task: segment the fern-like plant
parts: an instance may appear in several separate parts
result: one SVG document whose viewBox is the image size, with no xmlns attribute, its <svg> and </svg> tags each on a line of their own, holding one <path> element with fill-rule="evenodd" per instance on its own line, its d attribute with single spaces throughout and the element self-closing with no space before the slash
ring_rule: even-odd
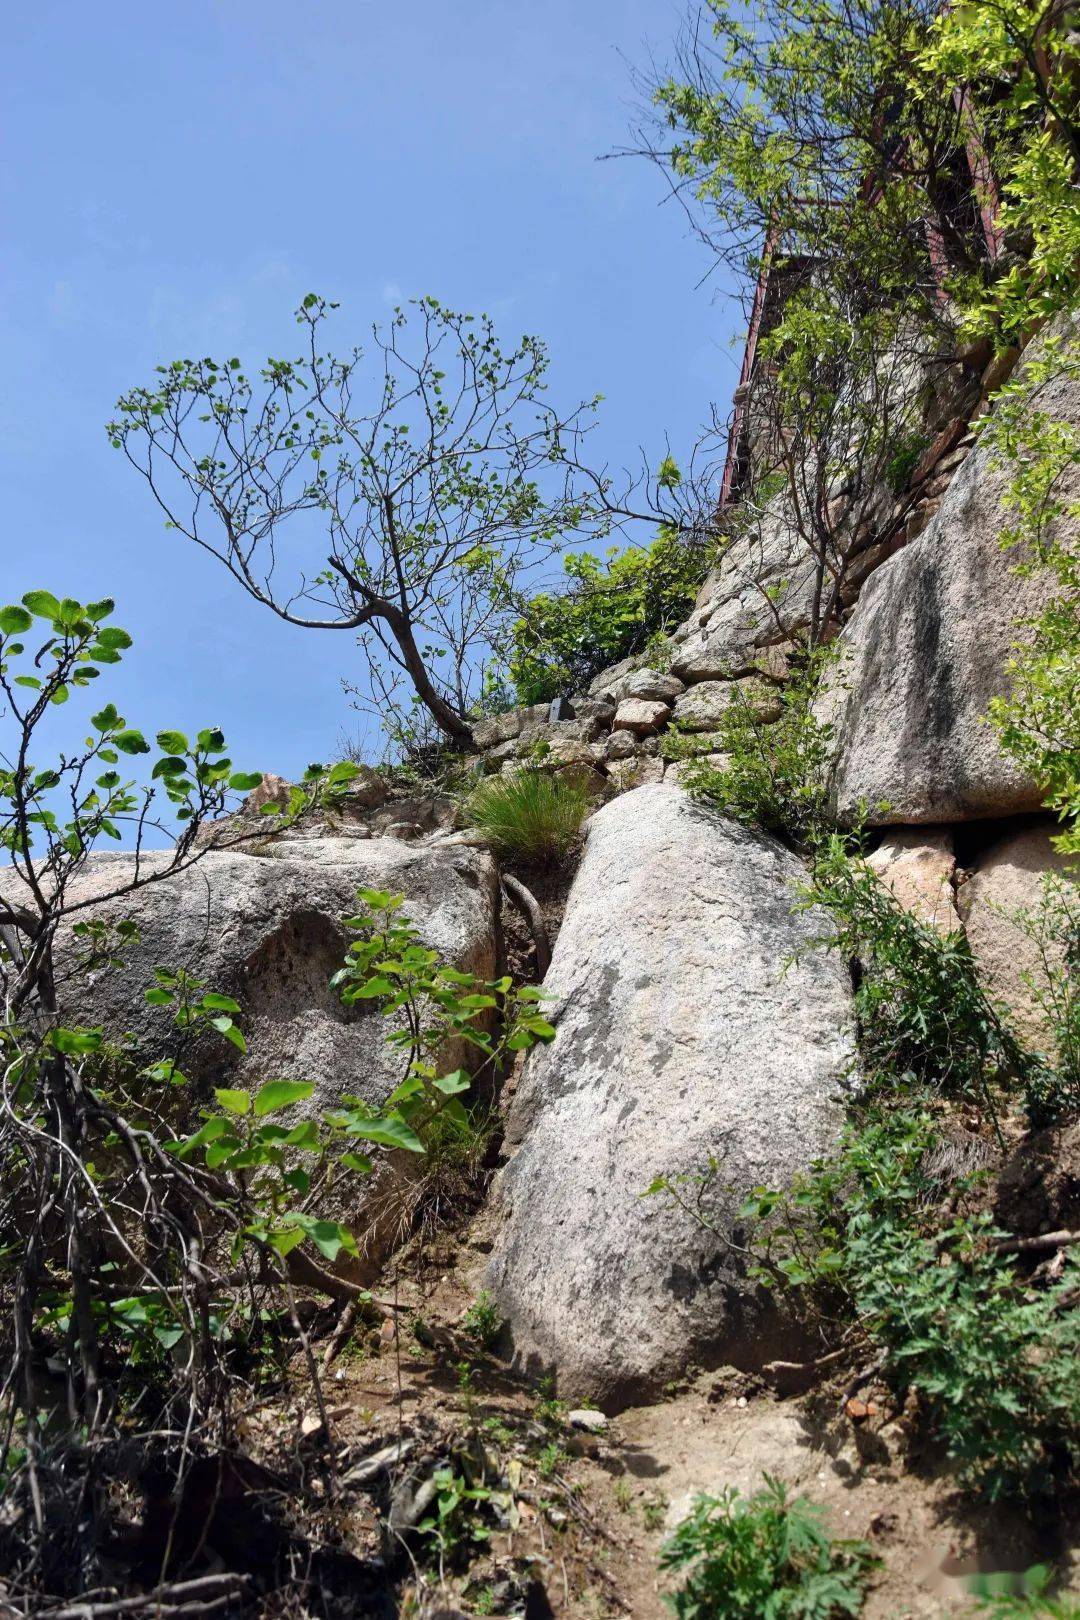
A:
<svg viewBox="0 0 1080 1620">
<path fill-rule="evenodd" d="M 833 1540 L 823 1524 L 820 1509 L 803 1497 L 790 1498 L 782 1482 L 766 1474 L 764 1487 L 749 1498 L 729 1488 L 716 1497 L 700 1496 L 661 1552 L 661 1568 L 688 1572 L 682 1586 L 666 1600 L 680 1620 L 833 1620 L 860 1615 L 875 1559 L 866 1542 Z"/>
</svg>

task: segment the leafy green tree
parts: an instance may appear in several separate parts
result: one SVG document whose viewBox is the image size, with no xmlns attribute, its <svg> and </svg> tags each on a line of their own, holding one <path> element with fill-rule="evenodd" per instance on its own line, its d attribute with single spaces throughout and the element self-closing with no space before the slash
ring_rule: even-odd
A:
<svg viewBox="0 0 1080 1620">
<path fill-rule="evenodd" d="M 995 220 L 1005 249 L 998 272 L 981 285 L 959 278 L 955 291 L 964 307 L 966 327 L 973 332 L 992 331 L 1008 342 L 1028 335 L 1034 324 L 1071 305 L 1076 295 L 1080 248 L 1080 197 L 1075 186 L 1080 145 L 1075 89 L 1080 49 L 1069 7 L 1038 0 L 978 0 L 977 4 L 941 9 L 912 73 L 912 98 L 924 106 L 941 99 L 942 89 L 964 91 L 964 104 L 989 154 L 1003 199 Z M 993 203 L 985 194 L 979 200 L 985 208 Z"/>
<path fill-rule="evenodd" d="M 973 268 L 972 247 L 949 182 L 961 135 L 952 103 L 909 95 L 913 67 L 928 44 L 937 7 L 932 0 L 769 0 L 735 5 L 729 0 L 706 0 L 681 44 L 673 71 L 650 85 L 660 120 L 643 130 L 645 150 L 668 169 L 702 236 L 721 262 L 753 283 L 766 256 L 776 270 L 791 272 L 809 260 L 828 286 L 862 287 L 879 308 L 917 301 L 928 318 L 936 312 L 937 288 L 925 241 L 928 206 L 954 263 Z"/>
<path fill-rule="evenodd" d="M 992 701 L 989 713 L 1004 749 L 1043 787 L 1047 803 L 1066 825 L 1056 843 L 1065 854 L 1080 854 L 1080 554 L 1076 538 L 1080 509 L 1075 490 L 1080 460 L 1080 429 L 1043 403 L 1050 385 L 1080 384 L 1080 351 L 1074 337 L 1057 333 L 1045 340 L 1040 354 L 1026 363 L 1022 375 L 999 392 L 994 412 L 983 420 L 981 440 L 1011 475 L 1004 499 L 1014 516 L 1002 542 L 1016 552 L 1018 572 L 1043 571 L 1053 580 L 1052 596 L 1041 614 L 1024 626 L 1025 638 L 1010 666 L 1010 691 Z"/>
<path fill-rule="evenodd" d="M 1080 259 L 1080 134 L 1075 93 L 1080 43 L 1069 9 L 1033 0 L 991 0 L 945 8 L 918 0 L 780 0 L 779 6 L 707 0 L 673 73 L 652 86 L 666 138 L 653 127 L 646 150 L 664 164 L 718 258 L 740 274 L 748 298 L 765 268 L 777 300 L 768 313 L 746 399 L 755 475 L 778 476 L 782 518 L 812 558 L 813 586 L 805 633 L 811 645 L 834 629 L 859 557 L 895 537 L 917 492 L 906 447 L 926 442 L 919 414 L 921 382 L 962 343 L 1023 344 L 1041 322 L 1076 308 Z M 1075 852 L 1080 800 L 1078 581 L 1070 480 L 1078 463 L 1075 429 L 1042 406 L 1040 395 L 1054 378 L 1076 381 L 1072 341 L 1056 334 L 982 419 L 983 437 L 1011 469 L 1015 523 L 1004 541 L 1017 547 L 1018 567 L 1050 569 L 1058 588 L 1012 665 L 1012 694 L 992 705 L 1002 746 L 1035 777 L 1067 824 L 1061 847 Z"/>
<path fill-rule="evenodd" d="M 470 744 L 474 717 L 501 687 L 504 656 L 540 655 L 556 608 L 524 606 L 552 557 L 565 543 L 603 540 L 644 523 L 671 531 L 641 564 L 631 552 L 618 584 L 647 575 L 640 602 L 659 624 L 716 536 L 719 467 L 711 431 L 679 470 L 671 456 L 616 475 L 589 465 L 584 455 L 597 399 L 560 412 L 547 401 L 548 350 L 536 336 L 504 348 L 490 320 L 456 313 L 428 297 L 396 311 L 387 329 L 374 328 L 369 352 L 356 347 L 340 358 L 321 350 L 322 326 L 336 306 L 310 293 L 297 312 L 306 352 L 247 373 L 238 359 L 179 360 L 160 368 L 153 386 L 133 389 L 119 401 L 109 437 L 146 479 L 170 526 L 216 558 L 250 597 L 292 625 L 356 634 L 367 664 L 376 709 L 396 742 L 432 742 L 431 727 L 458 747 Z M 511 628 L 519 618 L 538 627 L 534 636 Z M 583 580 L 590 563 L 567 564 Z M 367 702 L 355 682 L 346 688 Z"/>
<path fill-rule="evenodd" d="M 749 455 L 739 494 L 747 517 L 780 524 L 793 545 L 792 566 L 801 596 L 794 626 L 784 615 L 783 633 L 795 629 L 812 648 L 833 634 L 854 593 L 859 558 L 899 538 L 919 489 L 897 487 L 894 470 L 906 445 L 927 441 L 925 381 L 953 350 L 956 316 L 942 299 L 943 263 L 951 275 L 979 276 L 985 256 L 953 183 L 964 157 L 963 136 L 951 98 L 910 95 L 911 77 L 927 44 L 936 7 L 921 0 L 781 0 L 780 5 L 706 0 L 671 74 L 651 85 L 657 116 L 645 133 L 645 151 L 664 165 L 712 252 L 737 281 L 748 313 L 769 278 L 755 363 L 740 400 Z"/>
<path fill-rule="evenodd" d="M 564 570 L 572 583 L 567 591 L 539 593 L 528 599 L 513 626 L 507 663 L 518 701 L 526 706 L 585 689 L 594 676 L 623 658 L 642 651 L 687 617 L 715 550 L 706 543 L 691 544 L 669 529 L 648 547 L 611 552 L 602 560 L 591 553 L 572 553 L 564 559 Z"/>
<path fill-rule="evenodd" d="M 424 706 L 442 733 L 461 744 L 471 739 L 470 721 L 507 602 L 568 534 L 608 532 L 600 479 L 588 493 L 575 460 L 596 402 L 562 413 L 546 401 L 547 351 L 535 336 L 503 348 L 489 319 L 457 314 L 428 297 L 395 312 L 387 330 L 373 329 L 369 354 L 357 347 L 339 358 L 321 350 L 322 328 L 334 306 L 311 293 L 297 312 L 306 351 L 294 359 L 271 359 L 252 375 L 237 360 L 179 360 L 160 368 L 157 383 L 125 394 L 108 432 L 147 480 L 171 526 L 218 559 L 248 595 L 292 625 L 358 634 L 381 704 L 397 706 L 402 688 Z"/>
</svg>

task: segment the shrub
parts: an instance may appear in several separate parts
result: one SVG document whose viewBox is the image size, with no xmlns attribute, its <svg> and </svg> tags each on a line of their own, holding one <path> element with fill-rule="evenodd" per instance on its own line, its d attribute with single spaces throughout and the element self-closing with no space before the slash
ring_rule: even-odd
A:
<svg viewBox="0 0 1080 1620">
<path fill-rule="evenodd" d="M 821 1521 L 820 1510 L 800 1496 L 790 1500 L 782 1483 L 766 1474 L 766 1486 L 749 1499 L 728 1488 L 718 1497 L 700 1496 L 661 1553 L 661 1568 L 689 1572 L 680 1589 L 667 1600 L 680 1620 L 828 1620 L 861 1613 L 869 1576 L 876 1561 L 865 1542 L 831 1540 Z"/>
<path fill-rule="evenodd" d="M 563 566 L 573 583 L 566 592 L 536 595 L 513 627 L 508 669 L 520 704 L 529 705 L 585 688 L 605 667 L 644 649 L 687 616 L 711 561 L 711 553 L 666 530 L 647 548 L 609 552 L 605 561 L 585 552 L 566 557 Z"/>
<path fill-rule="evenodd" d="M 1080 1268 L 1074 1261 L 1060 1281 L 1042 1290 L 1029 1288 L 987 1214 L 957 1217 L 940 1227 L 939 1187 L 926 1169 L 939 1139 L 928 1111 L 907 1110 L 872 1119 L 860 1129 L 849 1128 L 837 1158 L 817 1164 L 785 1194 L 758 1193 L 743 1214 L 773 1222 L 763 1244 L 762 1282 L 782 1281 L 804 1290 L 807 1305 L 829 1315 L 856 1320 L 882 1354 L 882 1375 L 899 1390 L 920 1392 L 961 1483 L 994 1498 L 1035 1496 L 1048 1489 L 1080 1438 L 1080 1316 L 1072 1306 Z"/>
<path fill-rule="evenodd" d="M 981 1104 L 997 1124 L 990 1082 L 999 1075 L 1026 1075 L 1032 1065 L 983 989 L 963 929 L 944 934 L 905 910 L 864 861 L 849 854 L 848 840 L 834 833 L 818 845 L 811 883 L 804 889 L 804 902 L 828 913 L 830 926 L 818 943 L 834 945 L 860 965 L 855 1000 L 863 1058 L 870 1073 L 893 1084 L 904 1075 L 934 1089 Z"/>
<path fill-rule="evenodd" d="M 1050 1031 L 1050 1054 L 1027 1051 L 1010 1028 L 1007 1011 L 992 1002 L 983 988 L 963 929 L 944 934 L 906 911 L 865 863 L 849 854 L 849 841 L 835 834 L 818 844 L 811 883 L 804 892 L 805 901 L 830 913 L 831 931 L 820 942 L 836 944 L 860 965 L 855 997 L 863 1056 L 870 1071 L 894 1087 L 899 1077 L 910 1076 L 945 1093 L 981 1104 L 997 1126 L 994 1093 L 1004 1081 L 1019 1085 L 1029 1122 L 1036 1127 L 1053 1121 L 1080 1104 L 1080 1008 L 1075 973 L 1080 943 L 1080 907 L 1069 883 L 1048 878 L 1038 907 L 1018 909 L 1011 917 L 1033 942 L 1042 964 L 1041 975 L 1024 974 Z"/>
<path fill-rule="evenodd" d="M 887 485 L 894 495 L 899 495 L 905 491 L 912 475 L 922 456 L 931 443 L 930 437 L 924 433 L 913 432 L 907 435 L 897 446 L 893 455 L 886 464 L 885 475 Z"/>
<path fill-rule="evenodd" d="M 468 813 L 472 822 L 485 833 L 500 854 L 529 861 L 557 860 L 566 855 L 576 840 L 590 803 L 586 788 L 530 766 L 507 776 L 494 777 L 482 783 L 469 800 Z"/>
<path fill-rule="evenodd" d="M 830 755 L 831 727 L 817 719 L 812 708 L 827 655 L 818 652 L 778 690 L 783 706 L 778 720 L 765 723 L 756 704 L 742 695 L 736 682 L 731 705 L 723 715 L 715 736 L 713 751 L 728 756 L 723 767 L 711 766 L 705 758 L 689 758 L 682 780 L 690 793 L 742 822 L 756 824 L 805 845 L 814 843 L 829 828 L 827 770 Z M 666 740 L 665 755 L 684 758 L 693 744 L 677 737 Z"/>
<path fill-rule="evenodd" d="M 1016 573 L 1029 574 L 1039 569 L 1057 588 L 1038 617 L 1019 623 L 1023 633 L 1009 668 L 1008 692 L 992 698 L 988 712 L 1003 751 L 1042 786 L 1046 803 L 1066 826 L 1056 841 L 1064 854 L 1080 854 L 1080 620 L 1077 609 L 1080 592 L 1080 550 L 1076 540 L 1080 503 L 1073 497 L 1077 469 L 1080 465 L 1080 429 L 1062 417 L 1060 403 L 1045 409 L 1042 394 L 1080 381 L 1080 348 L 1059 335 L 1046 338 L 1038 357 L 1026 357 L 1022 373 L 995 396 L 995 409 L 980 420 L 980 441 L 1010 476 L 1002 499 L 1013 520 L 1001 540 L 1017 554 Z"/>
<path fill-rule="evenodd" d="M 227 1453 L 247 1480 L 235 1419 L 293 1327 L 304 1344 L 312 1398 L 322 1411 L 318 1374 L 297 1316 L 293 1284 L 335 1297 L 340 1285 L 322 1265 L 360 1252 L 355 1233 L 336 1219 L 355 1177 L 369 1177 L 384 1150 L 424 1154 L 425 1140 L 470 1123 L 461 1100 L 471 1076 L 440 1063 L 450 1037 L 474 1050 L 474 1075 L 489 1081 L 515 1052 L 555 1034 L 538 1012 L 539 991 L 516 990 L 507 976 L 488 983 L 445 964 L 401 914 L 402 896 L 362 890 L 346 962 L 332 982 L 344 1001 L 382 1012 L 400 1081 L 381 1104 L 341 1093 L 331 1108 L 318 1102 L 314 1081 L 302 1078 L 216 1086 L 200 1107 L 177 1061 L 185 1040 L 218 1038 L 245 1054 L 240 1004 L 202 983 L 191 966 L 158 966 L 144 997 L 173 1027 L 139 1069 L 130 1043 L 114 1046 L 101 1029 L 68 1024 L 83 975 L 124 972 L 124 951 L 138 936 L 137 924 L 114 908 L 199 862 L 226 812 L 263 779 L 232 768 L 221 731 L 159 731 L 155 747 L 108 702 L 77 726 L 83 740 L 42 759 L 57 710 L 93 689 L 133 642 L 112 620 L 111 599 L 87 604 L 33 590 L 18 604 L 0 605 L 0 759 L 0 845 L 13 875 L 0 902 L 0 1049 L 6 1102 L 0 1128 L 0 1179 L 8 1191 L 0 1220 L 0 1348 L 7 1371 L 0 1393 L 0 1477 L 4 1492 L 0 1563 L 32 1612 L 58 1607 L 51 1599 L 100 1585 L 119 1545 L 118 1518 L 152 1472 L 162 1467 L 184 1502 L 206 1464 L 216 1479 Z M 270 804 L 259 819 L 269 833 L 338 798 L 357 775 L 355 764 L 311 765 L 283 808 Z M 137 858 L 108 868 L 95 893 L 96 917 L 72 891 L 72 881 L 104 839 L 120 841 L 126 831 Z M 152 862 L 142 861 L 150 834 L 165 830 L 164 809 L 176 817 L 175 841 Z M 61 1375 L 62 1399 L 43 1392 L 37 1369 L 46 1359 Z M 56 949 L 69 930 L 79 950 L 60 972 Z M 236 840 L 262 837 L 245 820 L 230 829 Z M 366 1226 L 376 1219 L 366 1203 L 357 1210 Z M 127 762 L 146 756 L 145 778 Z"/>
<path fill-rule="evenodd" d="M 1080 1108 L 1080 894 L 1073 883 L 1055 873 L 1047 873 L 1042 880 L 1039 903 L 1032 907 L 1022 907 L 1008 913 L 1010 919 L 1033 944 L 1039 965 L 1038 971 L 1024 970 L 1021 976 L 1042 1016 L 1048 1036 L 1049 1052 L 1033 1059 L 1027 1085 L 1029 1117 L 1038 1125 Z"/>
</svg>

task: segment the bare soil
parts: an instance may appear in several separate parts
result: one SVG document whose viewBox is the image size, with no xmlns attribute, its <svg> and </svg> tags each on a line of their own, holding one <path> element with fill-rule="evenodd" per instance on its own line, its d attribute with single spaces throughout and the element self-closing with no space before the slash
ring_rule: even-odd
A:
<svg viewBox="0 0 1080 1620">
<path fill-rule="evenodd" d="M 413 1439 L 412 1470 L 479 1430 L 492 1467 L 515 1484 L 515 1528 L 498 1530 L 466 1567 L 440 1566 L 430 1547 L 413 1548 L 417 1568 L 402 1571 L 393 1601 L 406 1613 L 487 1613 L 588 1620 L 608 1614 L 655 1620 L 668 1613 L 656 1559 L 662 1542 L 700 1491 L 755 1490 L 768 1472 L 820 1505 L 834 1535 L 867 1539 L 881 1561 L 864 1620 L 929 1620 L 974 1613 L 967 1583 L 975 1572 L 1017 1571 L 1052 1558 L 1080 1592 L 1080 1561 L 1069 1550 L 1080 1538 L 1080 1522 L 1050 1525 L 961 1500 L 946 1475 L 916 1452 L 917 1412 L 890 1410 L 888 1392 L 871 1385 L 861 1391 L 857 1417 L 840 1408 L 847 1371 L 809 1397 L 783 1399 L 734 1369 L 703 1375 L 665 1401 L 615 1414 L 601 1437 L 581 1433 L 544 1414 L 543 1396 L 517 1379 L 499 1355 L 484 1352 L 468 1336 L 465 1315 L 478 1293 L 487 1244 L 481 1219 L 472 1231 L 427 1245 L 419 1269 L 406 1251 L 378 1296 L 399 1308 L 387 1311 L 383 1327 L 356 1334 L 327 1379 L 335 1444 L 347 1459 L 374 1451 L 400 1435 Z M 347 1538 L 359 1556 L 373 1556 L 379 1545 L 378 1515 L 383 1496 L 357 1493 L 346 1512 Z M 466 1389 L 461 1386 L 461 1364 L 471 1369 Z"/>
</svg>

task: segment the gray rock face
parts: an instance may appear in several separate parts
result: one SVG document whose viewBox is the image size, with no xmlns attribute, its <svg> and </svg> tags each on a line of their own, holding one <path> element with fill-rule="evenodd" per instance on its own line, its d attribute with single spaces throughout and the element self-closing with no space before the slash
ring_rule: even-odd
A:
<svg viewBox="0 0 1080 1620">
<path fill-rule="evenodd" d="M 606 697 L 614 701 L 618 701 L 616 694 L 620 694 L 622 680 L 647 665 L 647 659 L 644 653 L 634 654 L 603 671 L 590 682 L 588 694 L 594 697 Z"/>
<path fill-rule="evenodd" d="M 686 625 L 671 638 L 677 645 L 671 666 L 674 674 L 689 683 L 738 678 L 770 666 L 768 648 L 787 639 L 807 618 L 813 587 L 810 554 L 781 508 L 777 507 L 752 531 L 733 540 L 716 569 L 703 586 L 698 608 Z"/>
<path fill-rule="evenodd" d="M 194 1082 L 251 1085 L 279 1077 L 313 1080 L 317 1104 L 332 1105 L 343 1092 L 380 1102 L 401 1076 L 401 1060 L 384 1045 L 389 1023 L 372 1010 L 345 1008 L 327 982 L 344 957 L 349 938 L 341 920 L 358 911 L 357 888 L 383 889 L 406 896 L 405 911 L 428 943 L 457 967 L 491 977 L 496 969 L 497 876 L 490 854 L 462 846 L 411 846 L 393 838 L 325 837 L 278 840 L 259 853 L 211 850 L 189 871 L 123 899 L 95 905 L 131 873 L 133 857 L 124 853 L 95 856 L 71 893 L 91 902 L 83 916 L 131 917 L 140 927 L 140 942 L 124 951 L 126 967 L 72 987 L 72 1015 L 84 1024 L 103 1025 L 113 1037 L 130 1031 L 147 1058 L 161 1055 L 176 1039 L 168 1009 L 150 1007 L 142 996 L 158 965 L 191 970 L 208 988 L 238 999 L 249 1052 L 244 1057 L 221 1038 L 208 1039 L 183 1052 L 180 1065 Z M 58 941 L 62 961 L 71 942 Z"/>
<path fill-rule="evenodd" d="M 783 972 L 790 954 L 807 943 L 822 921 L 791 912 L 802 865 L 776 842 L 701 808 L 667 783 L 641 787 L 618 798 L 594 815 L 546 983 L 557 1038 L 529 1057 L 510 1116 L 510 1139 L 520 1143 L 498 1180 L 493 1228 L 498 1235 L 488 1280 L 510 1325 L 518 1364 L 532 1371 L 554 1367 L 561 1393 L 607 1402 L 628 1399 L 661 1386 L 691 1362 L 753 1361 L 796 1339 L 745 1277 L 745 1258 L 662 1197 L 640 1197 L 655 1176 L 699 1173 L 714 1154 L 720 1169 L 704 1201 L 711 1218 L 738 1243 L 737 1209 L 752 1186 L 784 1181 L 832 1145 L 842 1120 L 841 1089 L 855 1056 L 848 975 L 839 959 L 817 950 Z"/>
<path fill-rule="evenodd" d="M 529 707 L 511 710 L 479 720 L 473 725 L 473 736 L 476 746 L 482 750 L 493 748 L 519 736 L 524 727 L 541 725 L 547 721 L 550 708 L 549 704 L 540 704 Z"/>
<path fill-rule="evenodd" d="M 999 749 L 994 731 L 982 721 L 991 698 L 1006 691 L 1011 646 L 1024 638 L 1016 623 L 1039 612 L 1051 590 L 1044 573 L 1021 579 L 1015 573 L 1017 554 L 1003 551 L 999 540 L 1013 518 L 1002 503 L 1010 472 L 993 464 L 988 450 L 976 447 L 958 472 L 926 532 L 871 575 L 840 641 L 841 657 L 818 711 L 836 727 L 837 747 L 833 786 L 838 814 L 852 816 L 860 799 L 870 802 L 870 820 L 879 824 L 945 822 L 1016 813 L 1039 808 L 1040 792 Z M 1080 385 L 1059 381 L 1040 390 L 1038 406 L 1065 421 L 1080 423 Z M 1072 469 L 1062 497 L 1080 498 L 1080 469 Z"/>
</svg>

